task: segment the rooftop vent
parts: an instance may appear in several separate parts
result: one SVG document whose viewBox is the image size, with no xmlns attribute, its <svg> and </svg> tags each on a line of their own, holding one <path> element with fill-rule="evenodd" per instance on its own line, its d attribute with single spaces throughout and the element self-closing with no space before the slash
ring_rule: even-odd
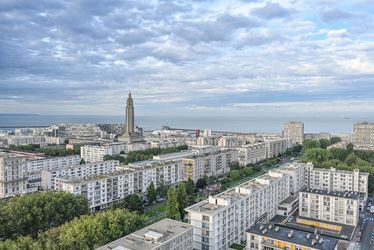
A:
<svg viewBox="0 0 374 250">
<path fill-rule="evenodd" d="M 276 226 L 275 229 L 276 233 L 277 232 L 280 230 L 279 226 Z"/>
<path fill-rule="evenodd" d="M 321 238 L 320 238 L 318 243 L 321 244 L 323 243 L 323 239 Z"/>
<path fill-rule="evenodd" d="M 290 230 L 288 233 L 288 238 L 291 238 L 293 235 L 293 230 Z"/>
<path fill-rule="evenodd" d="M 264 229 L 264 225 L 260 225 L 260 230 L 263 230 Z"/>
<path fill-rule="evenodd" d="M 314 246 L 316 242 L 314 239 L 311 241 L 311 245 Z"/>
<path fill-rule="evenodd" d="M 310 235 L 311 236 L 309 232 L 306 237 L 308 239 L 310 239 Z"/>
<path fill-rule="evenodd" d="M 268 229 L 263 229 L 262 232 L 262 234 L 266 234 L 267 230 Z"/>
<path fill-rule="evenodd" d="M 268 228 L 269 230 L 273 228 L 273 225 L 271 224 L 269 224 Z"/>
</svg>

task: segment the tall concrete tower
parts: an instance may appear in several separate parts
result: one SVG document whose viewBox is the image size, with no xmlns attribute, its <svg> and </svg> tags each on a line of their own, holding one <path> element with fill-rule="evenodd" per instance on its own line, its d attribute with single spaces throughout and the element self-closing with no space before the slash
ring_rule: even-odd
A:
<svg viewBox="0 0 374 250">
<path fill-rule="evenodd" d="M 134 111 L 133 100 L 131 96 L 131 92 L 130 91 L 127 99 L 125 115 L 125 133 L 131 134 L 135 132 L 134 127 Z"/>
</svg>

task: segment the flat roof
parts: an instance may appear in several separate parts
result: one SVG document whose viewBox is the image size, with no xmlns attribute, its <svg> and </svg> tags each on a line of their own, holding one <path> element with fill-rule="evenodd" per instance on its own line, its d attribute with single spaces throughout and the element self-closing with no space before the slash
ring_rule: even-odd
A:
<svg viewBox="0 0 374 250">
<path fill-rule="evenodd" d="M 365 193 L 356 192 L 350 191 L 333 191 L 318 189 L 305 188 L 300 191 L 300 193 L 309 193 L 327 196 L 337 197 L 342 198 L 349 199 L 353 199 L 357 200 L 361 197 L 359 196 L 365 196 Z"/>
<path fill-rule="evenodd" d="M 338 240 L 336 239 L 324 236 L 318 235 L 318 240 L 316 240 L 316 235 L 312 233 L 299 230 L 295 229 L 291 229 L 278 224 L 274 225 L 270 223 L 266 224 L 256 224 L 246 232 L 262 236 L 279 240 L 292 243 L 299 245 L 308 247 L 316 249 L 334 249 L 338 242 Z M 290 238 L 289 235 L 292 231 L 292 235 Z M 316 244 L 312 244 L 313 241 Z M 319 240 L 322 239 L 322 241 Z"/>
<path fill-rule="evenodd" d="M 295 202 L 295 201 L 299 199 L 298 197 L 294 196 L 290 196 L 288 197 L 280 203 L 280 205 L 287 204 L 291 204 Z"/>
<path fill-rule="evenodd" d="M 114 241 L 101 247 L 97 248 L 97 250 L 115 249 L 138 250 L 148 250 L 153 249 L 182 234 L 193 228 L 191 225 L 177 221 L 169 219 L 164 219 L 160 221 L 155 223 Z"/>
</svg>

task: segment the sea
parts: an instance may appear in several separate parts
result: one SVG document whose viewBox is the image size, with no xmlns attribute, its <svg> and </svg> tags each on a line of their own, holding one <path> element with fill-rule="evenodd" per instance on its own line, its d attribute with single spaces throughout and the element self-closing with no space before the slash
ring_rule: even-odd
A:
<svg viewBox="0 0 374 250">
<path fill-rule="evenodd" d="M 347 117 L 320 117 L 316 116 L 310 117 L 294 117 L 290 116 L 284 117 L 264 117 L 242 116 L 231 116 L 227 117 L 211 116 L 142 116 L 140 115 L 135 117 L 135 122 L 137 126 L 141 127 L 146 131 L 151 131 L 159 128 L 165 125 L 174 128 L 197 129 L 210 129 L 217 131 L 259 133 L 280 133 L 284 122 L 291 121 L 303 121 L 306 133 L 329 132 L 333 134 L 352 133 L 353 129 L 353 124 L 360 121 L 374 121 L 374 117 L 357 117 L 353 118 Z M 0 114 L 0 130 L 12 131 L 16 128 L 23 127 L 45 127 L 62 123 L 124 123 L 124 116 L 96 115 L 49 115 L 27 114 Z"/>
</svg>

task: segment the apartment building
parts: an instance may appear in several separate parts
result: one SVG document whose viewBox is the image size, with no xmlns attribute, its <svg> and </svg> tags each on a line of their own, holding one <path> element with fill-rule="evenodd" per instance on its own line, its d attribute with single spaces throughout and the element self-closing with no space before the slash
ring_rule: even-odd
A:
<svg viewBox="0 0 374 250">
<path fill-rule="evenodd" d="M 285 153 L 289 147 L 291 147 L 290 143 L 288 143 L 288 139 L 282 138 L 277 138 L 275 139 L 267 139 L 265 140 L 266 152 L 266 158 L 272 158 L 276 157 L 281 154 Z"/>
<path fill-rule="evenodd" d="M 78 177 L 82 178 L 107 174 L 111 173 L 116 171 L 119 166 L 119 161 L 115 160 L 111 160 L 109 161 L 95 162 L 79 165 L 79 163 L 74 165 L 46 170 L 43 170 L 41 176 L 41 182 L 43 190 L 55 189 L 55 178 L 60 177 Z"/>
<path fill-rule="evenodd" d="M 195 228 L 194 233 L 194 249 L 227 249 L 234 243 L 240 243 L 246 240 L 246 230 L 258 222 L 267 222 L 276 215 L 279 204 L 289 196 L 289 176 L 281 173 L 268 173 L 217 195 L 211 196 L 206 200 L 191 206 L 185 209 L 188 213 L 189 223 Z"/>
<path fill-rule="evenodd" d="M 300 191 L 299 196 L 299 213 L 300 217 L 305 217 L 313 219 L 322 220 L 331 222 L 344 224 L 352 226 L 357 226 L 359 219 L 359 196 L 364 194 L 354 192 L 350 192 L 332 191 L 316 189 L 307 188 Z"/>
<path fill-rule="evenodd" d="M 0 152 L 0 198 L 8 198 L 17 195 L 23 194 L 27 192 L 27 188 L 26 165 L 26 157 L 11 153 Z"/>
<path fill-rule="evenodd" d="M 81 147 L 81 158 L 87 163 L 92 162 L 96 162 L 103 161 L 105 155 L 113 155 L 113 149 L 111 146 L 107 145 L 98 146 L 96 145 L 86 145 Z"/>
<path fill-rule="evenodd" d="M 141 250 L 193 250 L 193 228 L 191 225 L 177 221 L 169 219 L 164 219 L 160 221 L 139 230 L 126 236 L 112 242 L 97 249 L 98 250 L 122 249 Z"/>
<path fill-rule="evenodd" d="M 278 249 L 289 249 L 322 250 L 338 250 L 338 240 L 334 238 L 322 236 L 318 234 L 314 234 L 303 230 L 293 229 L 280 225 L 279 224 L 275 225 L 271 223 L 264 224 L 258 223 L 249 230 L 247 232 L 247 241 L 246 248 L 247 250 Z"/>
<path fill-rule="evenodd" d="M 318 168 L 314 168 L 313 165 L 309 165 L 307 169 L 306 174 L 305 180 L 308 188 L 315 189 L 320 189 L 324 190 L 346 192 L 344 191 L 363 193 L 364 195 L 359 195 L 359 208 L 361 212 L 364 208 L 368 197 L 368 191 L 369 173 L 360 172 L 358 169 L 351 171 L 336 170 L 335 168 L 328 169 Z"/>
<path fill-rule="evenodd" d="M 353 142 L 355 149 L 366 150 L 374 150 L 374 123 L 365 122 L 362 122 L 354 124 L 353 133 Z"/>
<path fill-rule="evenodd" d="M 250 144 L 244 146 L 240 148 L 238 148 L 238 155 L 239 163 L 241 166 L 245 166 L 249 164 L 254 164 L 265 159 L 266 159 L 266 145 L 263 141 L 258 143 Z"/>
<path fill-rule="evenodd" d="M 183 181 L 183 168 L 180 161 L 146 161 L 134 163 L 128 166 L 119 166 L 117 161 L 107 161 L 88 164 L 84 168 L 77 167 L 57 172 L 61 175 L 66 174 L 62 177 L 53 177 L 53 173 L 43 173 L 43 184 L 50 185 L 55 190 L 69 192 L 78 195 L 82 195 L 87 197 L 91 211 L 96 211 L 107 207 L 112 203 L 123 199 L 130 194 L 135 193 L 142 195 L 146 195 L 148 187 L 152 181 L 156 188 L 162 183 L 169 185 L 175 185 Z M 115 168 L 119 171 L 110 171 Z"/>
<path fill-rule="evenodd" d="M 305 180 L 306 173 L 308 168 L 313 166 L 312 163 L 304 163 L 296 161 L 288 163 L 286 163 L 275 169 L 270 170 L 269 172 L 278 172 L 283 173 L 289 175 L 290 183 L 289 181 L 290 187 L 290 195 L 296 195 L 300 192 L 299 191 L 307 187 L 307 184 Z"/>
<path fill-rule="evenodd" d="M 89 205 L 90 211 L 93 212 L 106 208 L 111 204 L 119 201 L 123 199 L 127 196 L 135 192 L 134 187 L 134 170 L 124 170 L 120 172 L 112 172 L 112 173 L 99 176 L 81 177 L 58 177 L 54 178 L 54 189 L 57 191 L 63 191 L 77 195 L 81 195 L 87 198 Z"/>
<path fill-rule="evenodd" d="M 290 140 L 291 146 L 298 145 L 296 144 L 302 145 L 304 140 L 304 124 L 301 122 L 291 121 L 293 122 L 288 122 L 284 124 L 282 133 L 284 138 Z"/>
<path fill-rule="evenodd" d="M 37 189 L 42 186 L 41 181 L 41 175 L 43 170 L 47 171 L 55 169 L 60 169 L 65 168 L 71 166 L 77 165 L 80 163 L 80 159 L 79 155 L 70 155 L 68 156 L 57 157 L 43 158 L 34 160 L 30 160 L 26 161 L 27 173 L 27 184 L 29 189 Z"/>
<path fill-rule="evenodd" d="M 46 146 L 47 144 L 44 136 L 25 135 L 8 135 L 8 136 L 4 138 L 8 142 L 5 144 L 10 145 L 18 146 L 25 145 L 36 144 L 42 146 Z"/>
<path fill-rule="evenodd" d="M 194 156 L 182 158 L 183 169 L 184 179 L 186 180 L 189 178 L 195 182 L 199 179 L 204 177 L 215 176 L 220 176 L 225 174 L 229 172 L 231 163 L 238 162 L 238 152 L 235 150 L 225 149 L 227 150 L 221 150 L 218 148 L 214 148 L 209 151 L 204 151 L 207 153 L 200 152 Z"/>
</svg>

